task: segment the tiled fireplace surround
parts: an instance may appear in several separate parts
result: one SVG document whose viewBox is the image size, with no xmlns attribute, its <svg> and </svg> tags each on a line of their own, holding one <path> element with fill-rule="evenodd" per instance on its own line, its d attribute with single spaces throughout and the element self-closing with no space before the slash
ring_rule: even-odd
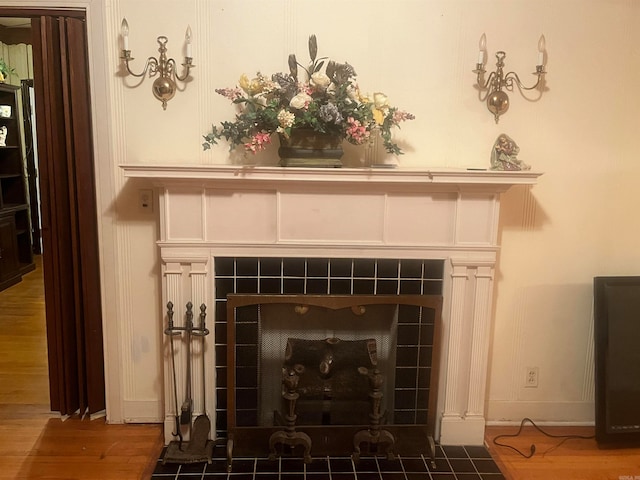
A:
<svg viewBox="0 0 640 480">
<path fill-rule="evenodd" d="M 500 195 L 513 185 L 534 185 L 538 173 L 453 170 L 316 169 L 222 166 L 177 166 L 140 164 L 122 166 L 126 177 L 150 179 L 159 196 L 160 250 L 162 265 L 163 303 L 174 302 L 177 312 L 189 301 L 193 302 L 197 322 L 198 305 L 207 304 L 207 326 L 215 325 L 220 306 L 216 304 L 216 259 L 284 259 L 318 264 L 333 259 L 352 265 L 372 263 L 438 266 L 443 277 L 437 282 L 443 296 L 440 369 L 437 408 L 436 440 L 443 445 L 482 445 L 485 425 L 485 401 L 494 278 L 497 257 Z M 221 422 L 214 417 L 222 411 L 216 400 L 216 372 L 224 367 L 213 345 L 219 342 L 212 333 L 206 340 L 204 373 L 196 360 L 193 366 L 194 415 L 203 411 L 202 388 L 206 389 L 206 411 L 220 432 Z M 175 421 L 169 345 L 166 340 L 164 365 L 165 441 L 170 442 Z M 175 348 L 179 399 L 183 398 L 184 372 L 183 348 L 179 341 Z M 200 342 L 193 342 L 195 359 L 202 355 Z M 328 272 L 324 285 L 346 278 L 333 278 Z M 349 288 L 358 282 L 351 269 Z M 184 320 L 179 313 L 174 319 L 179 326 Z M 376 277 L 366 277 L 376 284 Z"/>
</svg>

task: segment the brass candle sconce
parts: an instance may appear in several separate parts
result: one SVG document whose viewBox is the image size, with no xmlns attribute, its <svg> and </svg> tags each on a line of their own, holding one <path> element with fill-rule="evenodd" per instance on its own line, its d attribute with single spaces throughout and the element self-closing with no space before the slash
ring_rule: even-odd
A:
<svg viewBox="0 0 640 480">
<path fill-rule="evenodd" d="M 505 65 L 504 60 L 507 54 L 503 51 L 496 52 L 496 70 L 490 73 L 485 81 L 485 66 L 486 37 L 484 33 L 480 40 L 479 51 L 479 55 L 475 70 L 472 71 L 477 75 L 477 85 L 480 90 L 488 92 L 485 97 L 488 110 L 494 115 L 495 121 L 498 124 L 500 115 L 504 114 L 509 109 L 509 98 L 505 90 L 513 91 L 515 85 L 521 90 L 534 90 L 540 86 L 546 73 L 545 68 L 545 38 L 543 34 L 538 41 L 538 56 L 536 70 L 533 74 L 537 76 L 537 80 L 535 84 L 529 87 L 525 86 L 515 72 L 509 72 L 504 74 L 503 69 Z"/>
<path fill-rule="evenodd" d="M 123 18 L 121 26 L 121 33 L 123 41 L 123 48 L 120 56 L 129 75 L 140 78 L 145 76 L 148 72 L 150 77 L 157 76 L 152 85 L 152 93 L 162 104 L 163 109 L 166 110 L 167 102 L 174 97 L 177 89 L 176 80 L 183 82 L 189 77 L 190 70 L 195 67 L 191 51 L 192 47 L 191 43 L 192 37 L 191 27 L 187 27 L 185 36 L 186 48 L 186 55 L 183 64 L 182 62 L 183 70 L 182 76 L 178 74 L 176 61 L 172 58 L 167 58 L 167 50 L 166 45 L 168 41 L 167 37 L 161 36 L 157 37 L 159 57 L 149 57 L 146 62 L 144 68 L 141 73 L 134 73 L 130 67 L 130 62 L 134 59 L 129 48 L 129 26 L 126 18 Z"/>
</svg>

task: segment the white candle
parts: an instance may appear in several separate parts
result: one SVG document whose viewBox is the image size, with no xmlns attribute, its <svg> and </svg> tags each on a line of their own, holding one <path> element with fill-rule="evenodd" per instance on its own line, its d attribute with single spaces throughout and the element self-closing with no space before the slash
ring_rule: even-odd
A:
<svg viewBox="0 0 640 480">
<path fill-rule="evenodd" d="M 486 48 L 486 35 L 483 33 L 480 39 L 479 44 L 478 64 L 484 64 L 484 52 Z"/>
<path fill-rule="evenodd" d="M 544 35 L 541 35 L 538 44 L 538 61 L 537 65 L 544 65 L 544 54 L 546 47 L 546 41 Z"/>
<path fill-rule="evenodd" d="M 192 32 L 190 26 L 188 26 L 186 32 L 185 36 L 186 44 L 186 57 L 192 58 L 192 47 L 191 42 Z"/>
<path fill-rule="evenodd" d="M 129 27 L 126 18 L 123 18 L 121 25 L 121 32 L 123 39 L 123 49 L 125 50 L 129 50 L 128 38 L 129 32 Z"/>
</svg>

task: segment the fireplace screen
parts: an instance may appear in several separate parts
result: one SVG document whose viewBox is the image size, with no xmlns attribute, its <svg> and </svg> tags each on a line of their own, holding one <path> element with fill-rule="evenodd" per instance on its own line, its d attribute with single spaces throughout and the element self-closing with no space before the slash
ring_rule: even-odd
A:
<svg viewBox="0 0 640 480">
<path fill-rule="evenodd" d="M 429 295 L 290 295 L 230 294 L 227 298 L 227 411 L 231 438 L 259 439 L 258 428 L 265 434 L 281 428 L 298 435 L 296 428 L 345 426 L 380 431 L 391 438 L 385 452 L 395 446 L 399 427 L 424 426 L 431 443 L 434 424 L 438 366 L 438 331 L 442 297 Z M 395 427 L 394 433 L 380 427 L 388 424 Z M 324 430 L 320 435 L 326 440 L 332 434 Z M 263 451 L 269 443 L 263 437 Z M 312 441 L 309 437 L 306 441 L 310 450 Z"/>
</svg>

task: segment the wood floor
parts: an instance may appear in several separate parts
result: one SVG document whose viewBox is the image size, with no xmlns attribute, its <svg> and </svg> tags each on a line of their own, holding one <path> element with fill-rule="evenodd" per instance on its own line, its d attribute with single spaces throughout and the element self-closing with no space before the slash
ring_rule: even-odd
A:
<svg viewBox="0 0 640 480">
<path fill-rule="evenodd" d="M 148 479 L 162 448 L 161 425 L 106 425 L 104 419 L 89 420 L 72 417 L 63 421 L 60 416 L 49 411 L 45 316 L 41 263 L 35 271 L 25 276 L 23 282 L 0 293 L 0 480 L 17 479 L 49 479 L 82 480 L 105 479 L 121 480 Z M 522 436 L 501 441 L 527 452 L 533 443 L 536 447 L 536 454 L 528 460 L 508 448 L 493 445 L 496 435 L 516 433 L 518 427 L 488 427 L 486 437 L 486 444 L 508 480 L 640 480 L 640 449 L 599 450 L 595 440 L 573 439 L 558 445 L 561 439 L 546 437 L 531 427 L 526 427 Z M 593 428 L 542 428 L 556 435 L 576 434 L 586 436 L 593 435 Z"/>
<path fill-rule="evenodd" d="M 64 420 L 57 414 L 50 412 L 43 283 L 40 258 L 37 258 L 37 270 L 27 274 L 22 282 L 0 293 L 0 479 L 73 479 L 84 480 L 103 479 L 124 480 L 149 478 L 162 447 L 161 425 L 106 425 L 104 418 L 92 420 L 71 417 Z"/>
<path fill-rule="evenodd" d="M 488 427 L 485 436 L 485 442 L 490 452 L 507 480 L 640 480 L 640 448 L 614 449 L 599 450 L 595 439 L 570 439 L 563 442 L 561 438 L 551 438 L 547 437 L 528 425 L 517 438 L 502 438 L 498 441 L 517 448 L 524 453 L 529 454 L 531 445 L 535 445 L 535 454 L 528 460 L 516 452 L 504 447 L 494 445 L 493 440 L 496 436 L 506 434 L 515 434 L 519 427 Z M 546 432 L 556 435 L 594 436 L 594 427 L 540 427 Z"/>
</svg>

